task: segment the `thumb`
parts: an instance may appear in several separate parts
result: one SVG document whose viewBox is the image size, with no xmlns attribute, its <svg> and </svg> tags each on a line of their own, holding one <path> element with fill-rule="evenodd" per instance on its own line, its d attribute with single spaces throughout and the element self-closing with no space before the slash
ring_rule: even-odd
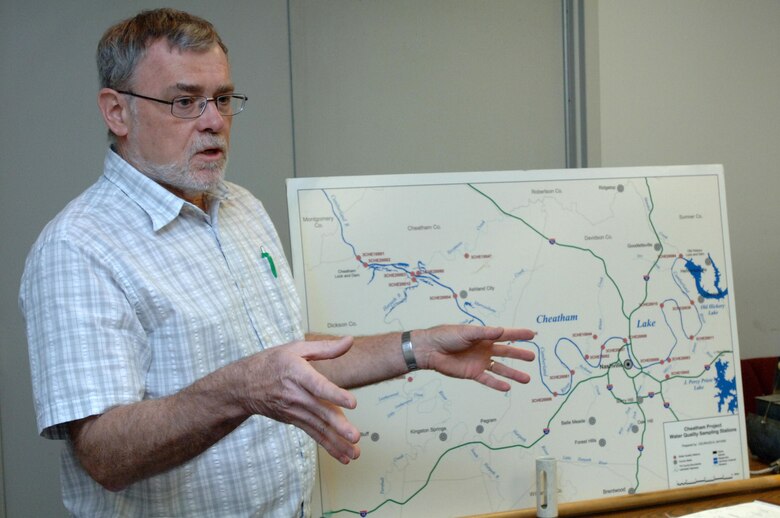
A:
<svg viewBox="0 0 780 518">
<path fill-rule="evenodd" d="M 300 343 L 300 347 L 298 351 L 301 357 L 307 360 L 322 360 L 336 358 L 346 353 L 352 346 L 355 339 L 351 336 L 345 336 L 331 340 L 305 341 Z"/>
</svg>

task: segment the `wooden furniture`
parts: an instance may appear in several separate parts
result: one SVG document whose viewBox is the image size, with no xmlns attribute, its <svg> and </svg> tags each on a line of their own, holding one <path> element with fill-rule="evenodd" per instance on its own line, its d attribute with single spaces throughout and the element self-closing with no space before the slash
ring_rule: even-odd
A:
<svg viewBox="0 0 780 518">
<path fill-rule="evenodd" d="M 683 516 L 690 513 L 759 500 L 780 506 L 780 475 L 758 475 L 745 480 L 731 481 L 679 489 L 675 489 L 575 502 L 558 504 L 559 517 L 573 516 L 639 518 L 666 518 Z M 536 516 L 536 508 L 531 508 L 512 511 L 480 515 L 481 518 L 532 518 Z M 767 466 L 757 461 L 751 460 L 751 471 L 759 470 Z"/>
</svg>

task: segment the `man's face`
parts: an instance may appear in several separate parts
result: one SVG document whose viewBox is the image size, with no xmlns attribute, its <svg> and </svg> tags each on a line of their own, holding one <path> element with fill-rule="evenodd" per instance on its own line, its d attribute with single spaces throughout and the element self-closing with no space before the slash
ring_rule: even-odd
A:
<svg viewBox="0 0 780 518">
<path fill-rule="evenodd" d="M 138 169 L 176 194 L 190 200 L 216 186 L 223 177 L 226 166 L 232 117 L 220 115 L 213 102 L 209 102 L 204 113 L 198 119 L 182 119 L 172 116 L 169 105 L 132 97 L 130 126 L 127 138 L 120 141 L 120 154 Z M 233 92 L 227 57 L 218 45 L 205 52 L 183 51 L 169 48 L 167 41 L 160 40 L 150 46 L 145 57 L 138 63 L 133 79 L 132 90 L 138 94 L 165 100 L 170 100 L 179 95 L 199 95 L 210 97 Z"/>
</svg>

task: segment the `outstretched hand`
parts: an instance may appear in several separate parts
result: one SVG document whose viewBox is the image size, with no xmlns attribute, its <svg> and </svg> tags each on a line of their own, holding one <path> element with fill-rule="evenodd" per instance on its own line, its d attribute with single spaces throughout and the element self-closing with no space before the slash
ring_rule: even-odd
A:
<svg viewBox="0 0 780 518">
<path fill-rule="evenodd" d="M 360 437 L 359 430 L 346 419 L 342 408 L 354 409 L 357 401 L 350 392 L 335 385 L 311 366 L 310 361 L 340 357 L 349 350 L 353 343 L 352 336 L 331 340 L 294 342 L 266 350 L 241 361 L 244 374 L 243 393 L 238 396 L 249 413 L 263 415 L 276 420 L 297 426 L 309 435 L 336 459 L 345 464 L 358 457 L 361 452 L 357 444 Z"/>
<path fill-rule="evenodd" d="M 343 409 L 355 409 L 356 401 L 352 394 L 331 381 L 313 366 L 312 362 L 337 359 L 341 362 L 354 343 L 352 336 L 338 339 L 294 342 L 269 349 L 237 362 L 237 367 L 242 370 L 237 397 L 248 413 L 261 415 L 300 427 L 336 459 L 345 464 L 359 456 L 359 431 L 344 415 Z M 530 375 L 499 361 L 503 358 L 530 361 L 536 357 L 532 351 L 508 343 L 531 340 L 535 335 L 533 331 L 526 329 L 456 325 L 444 325 L 413 332 L 414 351 L 420 366 L 456 378 L 472 379 L 495 390 L 508 391 L 511 387 L 509 381 L 528 383 Z M 341 368 L 330 372 L 354 371 L 354 356 L 352 363 L 341 363 Z M 375 379 L 386 379 L 392 375 L 378 372 Z M 361 373 L 371 369 L 364 363 Z"/>
<path fill-rule="evenodd" d="M 413 337 L 418 362 L 421 366 L 455 378 L 471 379 L 496 390 L 509 391 L 512 386 L 504 378 L 521 383 L 527 383 L 531 380 L 528 374 L 500 362 L 500 358 L 508 358 L 531 362 L 535 357 L 534 352 L 505 342 L 532 340 L 535 335 L 534 331 L 527 329 L 454 325 L 444 325 L 428 329 L 415 331 Z"/>
</svg>

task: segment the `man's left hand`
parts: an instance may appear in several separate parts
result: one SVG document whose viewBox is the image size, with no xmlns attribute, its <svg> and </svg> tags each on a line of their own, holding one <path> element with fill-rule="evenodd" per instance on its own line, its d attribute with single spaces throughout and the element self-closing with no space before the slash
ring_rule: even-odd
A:
<svg viewBox="0 0 780 518">
<path fill-rule="evenodd" d="M 509 391 L 511 386 L 507 379 L 522 383 L 528 383 L 531 377 L 525 372 L 516 369 L 499 360 L 505 358 L 531 362 L 535 357 L 534 352 L 506 342 L 525 341 L 532 340 L 536 333 L 530 329 L 452 325 L 444 325 L 427 329 L 415 330 L 412 334 L 412 340 L 419 367 L 430 369 L 455 378 L 471 379 L 496 390 Z"/>
</svg>

